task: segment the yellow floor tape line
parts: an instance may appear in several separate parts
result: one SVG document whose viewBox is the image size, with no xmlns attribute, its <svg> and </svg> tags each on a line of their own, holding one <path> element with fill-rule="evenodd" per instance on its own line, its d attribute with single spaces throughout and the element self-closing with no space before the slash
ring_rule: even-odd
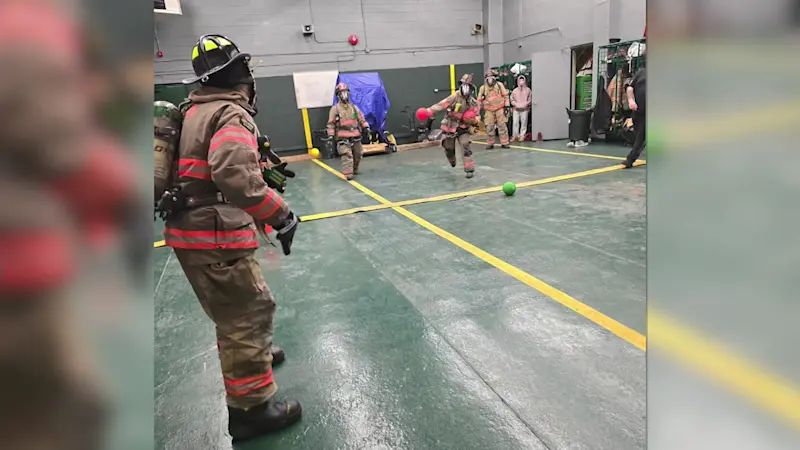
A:
<svg viewBox="0 0 800 450">
<path fill-rule="evenodd" d="M 362 212 L 366 212 L 384 209 L 388 209 L 389 207 L 382 204 L 369 206 L 359 207 L 329 212 L 303 216 L 299 217 L 301 222 L 307 222 L 324 219 L 343 216 Z M 166 245 L 164 240 L 154 242 L 154 248 L 164 247 Z"/>
<path fill-rule="evenodd" d="M 797 99 L 765 105 L 754 106 L 729 114 L 723 114 L 719 112 L 709 112 L 691 120 L 684 119 L 668 122 L 664 125 L 663 129 L 669 132 L 668 142 L 671 150 L 686 149 L 697 150 L 694 144 L 729 142 L 729 141 L 793 130 L 797 125 Z"/>
<path fill-rule="evenodd" d="M 344 216 L 364 212 L 368 212 L 388 209 L 394 207 L 408 206 L 455 199 L 502 191 L 502 186 L 491 187 L 430 197 L 414 199 L 397 202 L 391 202 L 368 206 L 302 216 L 300 220 L 304 222 Z M 623 165 L 616 165 L 607 167 L 551 177 L 532 181 L 517 183 L 517 188 L 527 187 L 551 183 L 614 171 L 622 169 Z M 342 178 L 346 179 L 328 165 L 320 166 Z M 164 247 L 166 242 L 162 240 L 154 243 L 154 248 Z M 633 165 L 637 166 L 645 164 L 645 161 L 638 161 Z"/>
<path fill-rule="evenodd" d="M 431 197 L 394 202 L 389 206 L 408 206 L 426 203 L 442 201 L 502 191 L 502 186 L 491 187 Z M 546 184 L 589 176 L 597 174 L 620 170 L 624 167 L 620 164 L 612 166 L 546 178 L 538 180 L 516 183 L 516 188 L 521 188 Z M 634 166 L 644 165 L 645 161 L 637 161 Z"/>
<path fill-rule="evenodd" d="M 646 338 L 641 334 L 548 284 L 452 234 L 436 226 L 402 207 L 396 206 L 391 202 L 357 182 L 351 180 L 350 184 L 377 201 L 391 207 L 395 211 L 421 226 L 522 282 L 590 320 L 642 350 L 646 350 Z M 341 179 L 346 179 L 342 174 L 318 160 L 313 161 Z"/>
<path fill-rule="evenodd" d="M 766 410 L 785 420 L 795 427 L 800 428 L 800 387 L 794 385 L 789 381 L 760 369 L 739 356 L 682 325 L 664 314 L 656 311 L 651 307 L 648 312 L 647 330 L 652 345 L 667 352 L 673 357 L 685 363 L 690 367 L 701 372 Z"/>
<path fill-rule="evenodd" d="M 576 152 L 560 150 L 544 149 L 540 148 L 520 146 L 514 145 L 509 145 L 510 148 L 526 150 L 539 152 L 559 154 L 589 157 L 622 161 L 626 157 L 621 157 L 606 155 L 590 153 Z M 478 141 L 472 141 L 477 144 L 488 145 L 488 142 Z"/>
<path fill-rule="evenodd" d="M 730 351 L 690 330 L 664 314 L 650 310 L 648 316 L 647 329 L 651 339 L 675 358 L 704 373 L 711 378 L 726 385 L 732 392 L 749 399 L 754 403 L 789 421 L 792 425 L 800 426 L 800 391 L 789 382 L 758 368 Z M 386 199 L 357 182 L 351 181 L 352 185 L 365 194 L 414 222 L 536 290 L 609 331 L 646 353 L 648 341 L 647 337 L 514 266 L 465 241 Z M 341 179 L 346 179 L 342 174 L 319 161 L 313 161 Z M 645 164 L 641 160 L 637 165 Z"/>
</svg>

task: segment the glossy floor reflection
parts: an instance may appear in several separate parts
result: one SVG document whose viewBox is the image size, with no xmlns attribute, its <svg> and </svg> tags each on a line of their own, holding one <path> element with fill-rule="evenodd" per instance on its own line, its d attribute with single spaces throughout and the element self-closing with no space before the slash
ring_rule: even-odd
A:
<svg viewBox="0 0 800 450">
<path fill-rule="evenodd" d="M 389 209 L 303 223 L 289 258 L 270 247 L 259 251 L 263 271 L 278 301 L 275 340 L 287 350 L 287 362 L 275 371 L 281 396 L 297 398 L 304 404 L 304 420 L 292 429 L 235 448 L 248 449 L 643 449 L 645 445 L 645 353 L 599 326 Z M 498 193 L 408 207 L 411 212 L 576 298 L 633 329 L 643 333 L 645 320 L 645 167 L 606 173 L 522 189 L 509 199 Z M 156 365 L 157 449 L 231 449 L 212 323 L 204 315 L 169 248 L 154 249 L 158 284 L 156 295 Z M 449 168 L 440 147 L 365 158 L 358 182 L 390 200 L 396 201 L 549 177 L 614 165 L 612 160 L 512 149 L 487 151 L 475 144 L 476 178 L 466 181 L 461 170 Z M 293 164 L 298 173 L 285 197 L 300 215 L 374 204 L 373 200 L 311 162 Z M 597 144 L 583 149 L 587 152 L 623 156 L 628 149 Z M 566 149 L 563 142 L 539 144 L 541 148 Z"/>
</svg>

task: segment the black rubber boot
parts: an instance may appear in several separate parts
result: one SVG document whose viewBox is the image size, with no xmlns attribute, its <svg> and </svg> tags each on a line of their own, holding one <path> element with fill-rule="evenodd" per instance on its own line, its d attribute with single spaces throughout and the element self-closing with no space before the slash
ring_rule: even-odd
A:
<svg viewBox="0 0 800 450">
<path fill-rule="evenodd" d="M 503 144 L 502 143 L 501 148 L 506 149 L 510 148 L 509 144 Z"/>
<path fill-rule="evenodd" d="M 283 349 L 277 346 L 273 345 L 271 350 L 272 356 L 272 365 L 275 366 L 280 364 L 284 362 L 285 358 L 285 353 Z"/>
<path fill-rule="evenodd" d="M 290 426 L 300 420 L 302 413 L 302 409 L 298 401 L 279 402 L 271 400 L 248 410 L 244 410 L 228 407 L 229 417 L 229 423 L 228 430 L 235 443 L 251 439 L 263 435 L 279 431 Z"/>
<path fill-rule="evenodd" d="M 490 144 L 486 146 L 486 150 L 490 150 L 494 148 L 494 144 Z"/>
<path fill-rule="evenodd" d="M 633 163 L 627 160 L 625 160 L 621 162 L 625 169 L 629 169 L 633 167 Z"/>
</svg>

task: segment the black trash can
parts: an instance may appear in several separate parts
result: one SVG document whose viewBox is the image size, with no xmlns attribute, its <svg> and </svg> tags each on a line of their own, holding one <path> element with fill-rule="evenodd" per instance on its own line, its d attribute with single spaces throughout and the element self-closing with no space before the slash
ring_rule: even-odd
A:
<svg viewBox="0 0 800 450">
<path fill-rule="evenodd" d="M 569 120 L 569 126 L 568 133 L 570 142 L 581 141 L 588 142 L 590 134 L 590 128 L 593 109 L 594 108 L 586 110 L 571 110 L 567 109 L 567 112 Z"/>
<path fill-rule="evenodd" d="M 334 158 L 338 156 L 335 143 L 332 138 L 321 139 L 321 144 L 318 148 L 320 151 L 322 159 L 330 159 Z"/>
<path fill-rule="evenodd" d="M 333 139 L 328 137 L 326 129 L 319 132 L 315 132 L 312 136 L 312 145 L 319 150 L 321 159 L 330 159 L 338 156 L 336 153 L 335 145 Z"/>
</svg>

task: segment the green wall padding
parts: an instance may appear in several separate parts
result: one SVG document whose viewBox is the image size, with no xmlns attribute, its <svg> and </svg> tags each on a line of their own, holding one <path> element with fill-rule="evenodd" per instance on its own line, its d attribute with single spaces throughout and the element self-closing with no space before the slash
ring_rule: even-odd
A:
<svg viewBox="0 0 800 450">
<path fill-rule="evenodd" d="M 269 135 L 272 147 L 276 153 L 290 154 L 307 151 L 301 110 L 297 109 L 292 76 L 278 76 L 280 77 L 260 78 L 256 80 L 258 96 L 258 113 L 255 119 L 261 133 Z"/>
<path fill-rule="evenodd" d="M 387 129 L 394 134 L 400 144 L 412 142 L 416 139 L 416 133 L 408 131 L 408 117 L 401 111 L 408 105 L 413 113 L 418 108 L 432 105 L 450 94 L 450 72 L 449 65 L 431 67 L 379 70 L 391 104 L 387 117 Z M 261 132 L 270 136 L 273 148 L 277 153 L 284 154 L 304 153 L 306 149 L 305 135 L 301 110 L 297 109 L 292 76 L 257 78 L 258 100 L 259 113 L 255 118 Z M 188 95 L 189 89 L 181 85 L 156 85 L 155 100 L 165 100 L 178 104 Z M 315 108 L 308 111 L 311 131 L 325 129 L 329 108 Z M 465 73 L 473 73 L 477 87 L 482 83 L 482 63 L 456 65 L 456 81 Z M 438 88 L 439 92 L 433 92 Z"/>
<path fill-rule="evenodd" d="M 450 78 L 449 65 L 408 69 L 398 69 L 378 70 L 382 80 L 391 104 L 386 120 L 387 128 L 395 137 L 399 144 L 414 142 L 417 134 L 410 131 L 406 128 L 409 124 L 407 115 L 402 110 L 408 105 L 413 114 L 417 108 L 430 106 L 449 95 Z M 317 108 L 309 111 L 309 117 L 312 130 L 325 128 L 328 116 L 329 108 Z M 439 93 L 433 92 L 436 88 L 440 89 Z"/>
<path fill-rule="evenodd" d="M 167 101 L 177 106 L 187 98 L 190 91 L 188 87 L 182 84 L 168 84 L 164 85 L 156 85 L 154 91 L 154 101 Z"/>
<path fill-rule="evenodd" d="M 456 83 L 464 73 L 473 73 L 473 82 L 478 89 L 483 83 L 483 77 L 484 71 L 482 63 L 475 63 L 471 64 L 456 65 L 455 69 L 456 73 Z"/>
</svg>

